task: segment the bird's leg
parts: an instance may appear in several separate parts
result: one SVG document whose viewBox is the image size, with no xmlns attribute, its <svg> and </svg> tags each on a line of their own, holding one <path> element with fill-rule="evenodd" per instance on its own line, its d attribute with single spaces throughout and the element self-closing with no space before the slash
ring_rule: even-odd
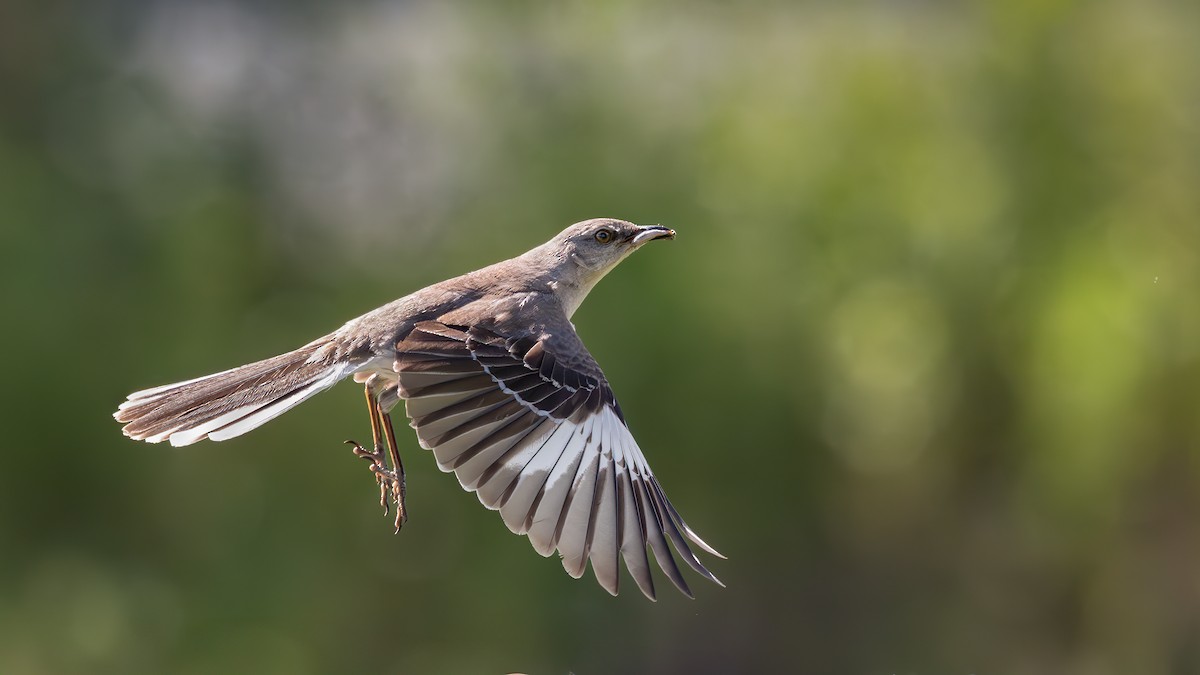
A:
<svg viewBox="0 0 1200 675">
<path fill-rule="evenodd" d="M 399 454 L 391 418 L 389 414 L 383 411 L 381 404 L 377 400 L 376 407 L 385 438 L 392 465 L 391 480 L 392 496 L 396 506 L 395 530 L 397 534 L 407 519 L 406 496 L 406 478 L 403 464 Z"/>
<path fill-rule="evenodd" d="M 380 426 L 375 413 L 375 398 L 372 392 L 371 383 L 367 383 L 364 389 L 372 428 L 373 446 L 371 450 L 367 450 L 354 440 L 348 440 L 344 442 L 352 446 L 352 450 L 356 456 L 370 461 L 370 468 L 374 474 L 380 487 L 380 502 L 386 516 L 389 510 L 387 499 L 386 478 L 387 466 L 382 446 L 380 442 Z"/>
<path fill-rule="evenodd" d="M 386 386 L 382 389 L 378 389 L 379 379 L 373 375 L 365 384 L 365 396 L 371 423 L 373 443 L 371 450 L 367 450 L 354 440 L 347 440 L 346 444 L 351 445 L 355 455 L 368 460 L 372 471 L 380 488 L 380 503 L 386 516 L 389 511 L 388 497 L 389 491 L 397 509 L 395 521 L 397 533 L 407 519 L 405 477 L 389 415 L 383 411 L 381 399 L 387 392 Z M 393 468 L 388 468 L 389 457 Z"/>
</svg>

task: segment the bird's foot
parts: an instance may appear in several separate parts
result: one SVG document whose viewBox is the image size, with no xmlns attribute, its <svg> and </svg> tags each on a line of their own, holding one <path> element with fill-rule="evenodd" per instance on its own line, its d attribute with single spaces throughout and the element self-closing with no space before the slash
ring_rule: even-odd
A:
<svg viewBox="0 0 1200 675">
<path fill-rule="evenodd" d="M 405 475 L 387 467 L 387 454 L 384 447 L 376 445 L 370 451 L 354 440 L 348 440 L 344 443 L 350 445 L 355 456 L 362 458 L 370 462 L 369 469 L 373 472 L 380 489 L 380 502 L 385 516 L 390 512 L 388 496 L 396 506 L 395 531 L 397 534 L 407 519 Z"/>
</svg>

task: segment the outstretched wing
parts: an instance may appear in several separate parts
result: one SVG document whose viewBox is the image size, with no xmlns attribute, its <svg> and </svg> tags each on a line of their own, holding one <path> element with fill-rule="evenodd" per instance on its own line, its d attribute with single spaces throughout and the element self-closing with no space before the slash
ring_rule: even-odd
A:
<svg viewBox="0 0 1200 675">
<path fill-rule="evenodd" d="M 680 558 L 706 579 L 722 584 L 699 560 L 687 542 L 720 557 L 687 526 L 664 494 L 625 423 L 619 407 L 601 371 L 572 330 L 557 330 L 553 338 L 544 331 L 531 330 L 519 335 L 501 335 L 480 326 L 454 326 L 431 321 L 420 323 L 397 347 L 396 369 L 407 412 L 422 446 L 433 451 L 441 470 L 454 472 L 465 489 L 476 492 L 484 506 L 498 511 L 512 532 L 527 535 L 535 549 L 545 557 L 559 550 L 565 570 L 575 578 L 581 577 L 589 559 L 600 585 L 616 596 L 621 557 L 641 590 L 650 599 L 656 598 L 647 555 L 648 546 L 662 570 L 683 594 L 693 597 L 666 543 L 670 541 Z"/>
</svg>

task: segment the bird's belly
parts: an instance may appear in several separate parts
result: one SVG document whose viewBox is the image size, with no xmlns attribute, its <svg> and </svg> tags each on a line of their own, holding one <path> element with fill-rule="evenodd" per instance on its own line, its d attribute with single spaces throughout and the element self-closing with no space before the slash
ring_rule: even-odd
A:
<svg viewBox="0 0 1200 675">
<path fill-rule="evenodd" d="M 393 367 L 394 357 L 375 356 L 361 365 L 354 371 L 353 380 L 358 383 L 364 383 L 374 375 L 379 375 L 378 379 L 383 381 L 390 385 L 398 384 L 398 376 Z"/>
</svg>

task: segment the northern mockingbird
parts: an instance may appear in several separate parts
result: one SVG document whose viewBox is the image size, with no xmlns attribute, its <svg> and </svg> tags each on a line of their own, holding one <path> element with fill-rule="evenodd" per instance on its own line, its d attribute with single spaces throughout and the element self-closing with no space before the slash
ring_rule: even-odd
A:
<svg viewBox="0 0 1200 675">
<path fill-rule="evenodd" d="M 182 446 L 206 439 L 220 441 L 239 436 L 267 422 L 348 376 L 364 385 L 374 444 L 370 451 L 349 440 L 356 455 L 367 458 L 380 488 L 380 500 L 387 514 L 389 495 L 396 506 L 396 532 L 407 519 L 404 473 L 389 413 L 402 399 L 421 446 L 432 451 L 441 470 L 455 473 L 463 488 L 476 493 L 483 505 L 499 512 L 511 532 L 527 535 L 540 555 L 549 556 L 557 549 L 570 576 L 581 577 L 589 559 L 598 582 L 612 595 L 618 594 L 620 556 L 643 594 L 656 599 L 646 548 L 652 550 L 660 568 L 683 594 L 693 597 L 666 543 L 697 573 L 724 586 L 696 557 L 687 540 L 710 554 L 723 557 L 690 529 L 666 497 L 630 431 L 605 376 L 576 333 L 570 319 L 594 285 L 627 256 L 651 240 L 675 238 L 674 230 L 611 219 L 594 219 L 572 225 L 550 240 L 520 256 L 422 289 L 350 321 L 332 333 L 285 354 L 204 377 L 132 393 L 114 415 L 129 438 Z"/>
</svg>

